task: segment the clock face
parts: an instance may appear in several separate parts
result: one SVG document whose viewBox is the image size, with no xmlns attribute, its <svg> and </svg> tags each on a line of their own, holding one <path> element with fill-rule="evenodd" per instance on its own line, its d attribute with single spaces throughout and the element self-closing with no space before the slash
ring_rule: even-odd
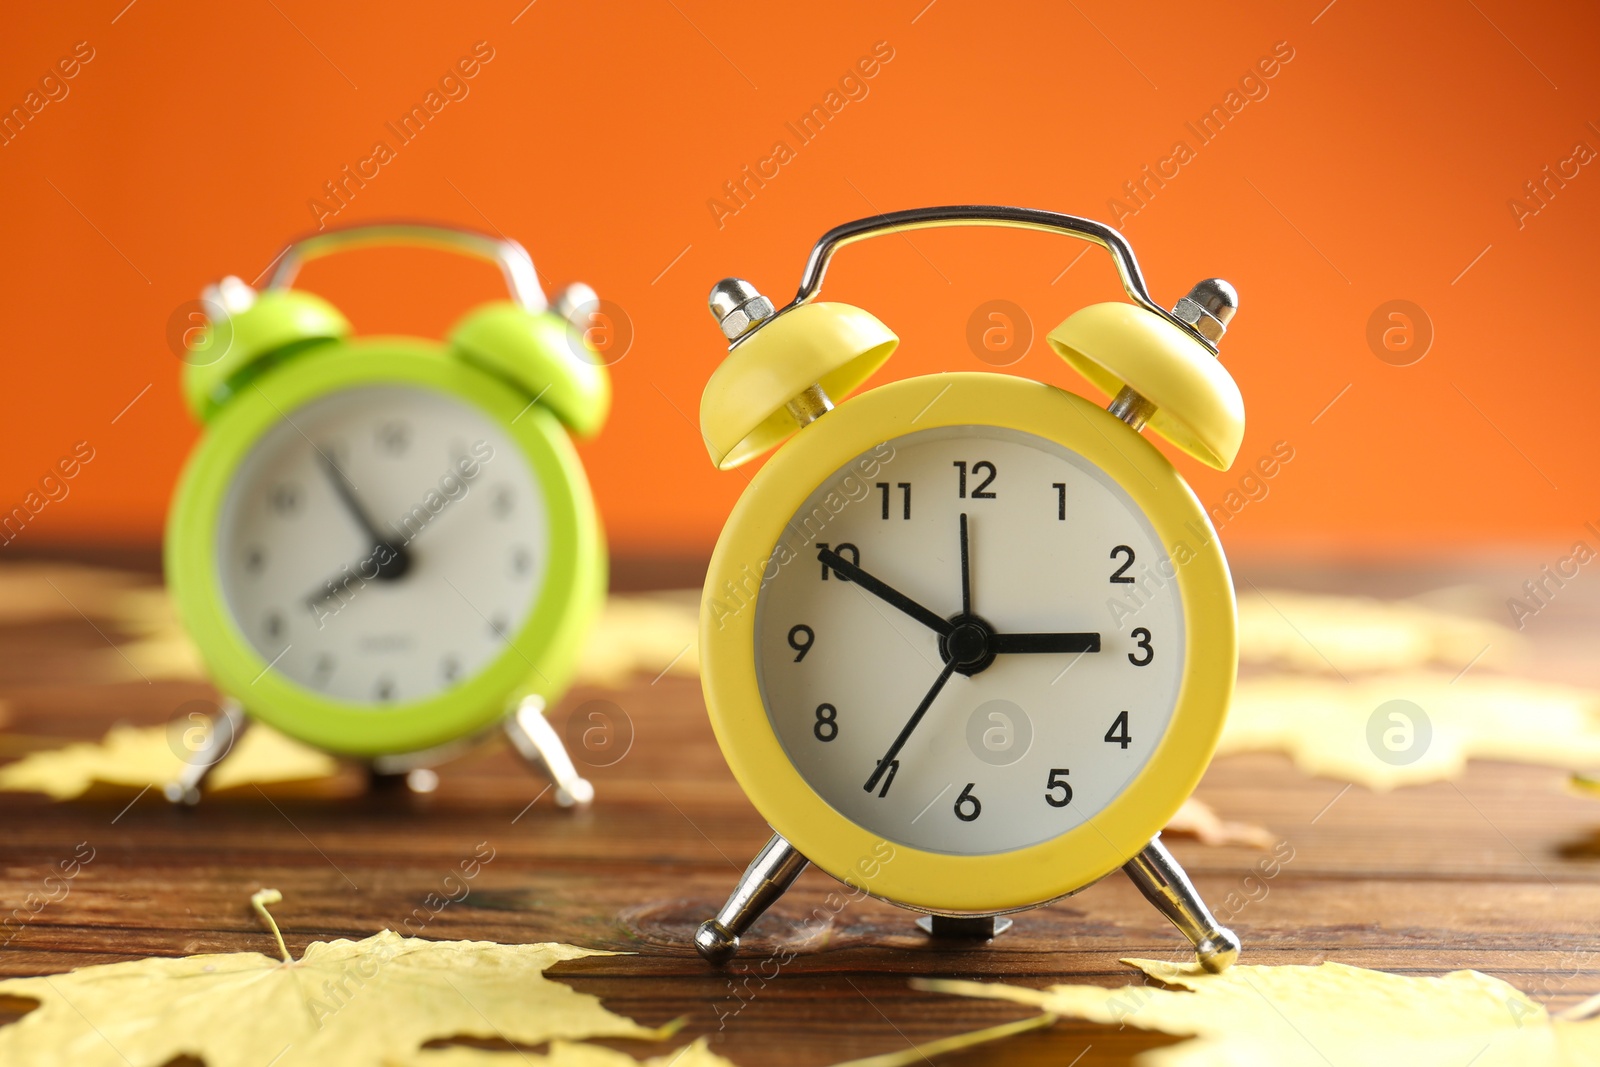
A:
<svg viewBox="0 0 1600 1067">
<path fill-rule="evenodd" d="M 533 610 L 544 578 L 548 524 L 542 491 L 524 454 L 496 420 L 452 395 L 413 387 L 383 385 L 346 389 L 306 403 L 265 433 L 241 462 L 226 495 L 218 527 L 216 564 L 225 600 L 240 632 L 274 671 L 323 696 L 372 708 L 429 697 L 469 679 L 501 656 Z"/>
<path fill-rule="evenodd" d="M 1184 673 L 1183 610 L 1171 563 L 1149 521 L 1120 486 L 1086 458 L 1042 437 L 989 425 L 929 429 L 895 439 L 847 464 L 815 490 L 791 519 L 757 602 L 755 633 L 758 681 L 765 709 L 784 750 L 806 783 L 843 816 L 875 835 L 922 850 L 961 855 L 994 854 L 1045 842 L 1094 819 L 1146 764 L 1169 725 Z"/>
</svg>

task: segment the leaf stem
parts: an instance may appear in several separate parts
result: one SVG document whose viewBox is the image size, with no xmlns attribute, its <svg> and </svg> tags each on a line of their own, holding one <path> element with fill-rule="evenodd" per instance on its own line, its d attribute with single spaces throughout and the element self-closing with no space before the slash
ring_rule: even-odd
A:
<svg viewBox="0 0 1600 1067">
<path fill-rule="evenodd" d="M 286 946 L 285 942 L 277 923 L 267 910 L 266 905 L 279 903 L 283 898 L 280 891 L 270 888 L 262 888 L 252 895 L 250 899 L 251 905 L 274 936 L 284 963 L 294 963 L 293 958 Z"/>
</svg>

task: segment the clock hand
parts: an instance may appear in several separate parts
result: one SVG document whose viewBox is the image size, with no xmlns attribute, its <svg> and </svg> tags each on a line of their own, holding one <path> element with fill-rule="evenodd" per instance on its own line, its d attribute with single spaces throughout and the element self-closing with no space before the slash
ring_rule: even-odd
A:
<svg viewBox="0 0 1600 1067">
<path fill-rule="evenodd" d="M 953 658 L 933 681 L 933 688 L 928 689 L 928 696 L 922 697 L 922 704 L 917 704 L 917 710 L 912 712 L 888 751 L 884 753 L 882 760 L 878 760 L 878 765 L 862 788 L 870 792 L 878 787 L 878 782 L 899 754 L 899 750 L 903 749 L 917 725 L 928 712 L 928 708 L 955 671 L 955 662 Z"/>
<path fill-rule="evenodd" d="M 1032 633 L 988 634 L 987 639 L 988 650 L 996 654 L 1015 653 L 1084 653 L 1100 651 L 1100 633 Z M 968 514 L 962 513 L 960 517 L 960 550 L 963 615 L 971 615 L 971 588 Z"/>
<path fill-rule="evenodd" d="M 353 486 L 329 456 L 322 449 L 317 448 L 320 465 L 345 508 L 373 543 L 372 556 L 377 565 L 376 580 L 389 580 L 401 577 L 409 569 L 410 559 L 404 549 L 380 533 L 355 496 Z"/>
<path fill-rule="evenodd" d="M 820 549 L 817 558 L 832 570 L 942 635 L 947 635 L 953 628 L 952 623 L 917 603 L 829 549 Z"/>
<path fill-rule="evenodd" d="M 376 574 L 370 579 L 363 579 L 360 575 L 360 567 L 369 560 L 365 558 L 356 564 L 354 568 L 347 567 L 341 574 L 325 580 L 304 599 L 308 607 L 314 609 L 327 600 L 337 597 L 352 583 L 363 584 L 364 580 L 375 580 Z"/>
<path fill-rule="evenodd" d="M 971 615 L 971 592 L 969 554 L 968 517 L 967 513 L 961 513 L 960 518 L 960 553 L 962 604 L 962 612 L 964 616 Z"/>
<path fill-rule="evenodd" d="M 1101 634 L 1094 632 L 1069 632 L 1065 633 L 1021 633 L 995 634 L 989 637 L 989 648 L 997 654 L 1018 653 L 1096 653 L 1101 652 Z"/>
<path fill-rule="evenodd" d="M 933 702 L 955 670 L 956 663 L 954 659 L 946 663 L 932 686 L 904 726 L 865 784 L 863 789 L 871 794 L 877 786 L 881 778 L 891 765 Z"/>
</svg>

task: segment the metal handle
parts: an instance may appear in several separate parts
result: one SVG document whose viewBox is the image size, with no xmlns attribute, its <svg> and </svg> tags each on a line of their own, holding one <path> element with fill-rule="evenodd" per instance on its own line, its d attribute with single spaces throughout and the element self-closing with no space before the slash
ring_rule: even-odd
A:
<svg viewBox="0 0 1600 1067">
<path fill-rule="evenodd" d="M 1099 222 L 1068 214 L 1004 206 L 970 205 L 914 209 L 887 213 L 842 224 L 826 232 L 811 250 L 796 297 L 789 307 L 805 304 L 817 296 L 832 256 L 843 247 L 872 237 L 930 228 L 978 225 L 1064 233 L 1100 246 L 1112 255 L 1127 295 L 1137 303 L 1190 332 L 1192 328 L 1157 303 L 1150 296 L 1132 248 L 1117 231 Z"/>
<path fill-rule="evenodd" d="M 511 297 L 528 310 L 542 311 L 549 307 L 530 254 L 515 240 L 494 237 L 480 232 L 436 225 L 411 223 L 383 223 L 335 230 L 311 235 L 291 243 L 280 255 L 277 267 L 267 285 L 269 289 L 289 288 L 304 262 L 356 248 L 392 246 L 432 248 L 455 252 L 494 263 L 502 269 Z"/>
</svg>

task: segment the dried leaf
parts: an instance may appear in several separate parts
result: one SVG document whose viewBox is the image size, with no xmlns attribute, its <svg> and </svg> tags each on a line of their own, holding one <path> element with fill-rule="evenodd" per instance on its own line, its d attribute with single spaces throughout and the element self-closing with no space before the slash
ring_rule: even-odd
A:
<svg viewBox="0 0 1600 1067">
<path fill-rule="evenodd" d="M 1407 1067 L 1519 1067 L 1523 1065 L 1592 1065 L 1600 1060 L 1600 1023 L 1554 1018 L 1510 984 L 1475 971 L 1458 971 L 1439 977 L 1409 977 L 1328 962 L 1315 966 L 1236 966 L 1219 975 L 1206 974 L 1195 965 L 1133 959 L 1123 961 L 1178 991 L 1145 986 L 1103 987 L 1062 985 L 1040 990 L 997 984 L 944 980 L 916 981 L 917 988 L 1026 1004 L 1061 1016 L 1142 1028 L 1196 1039 L 1140 1054 L 1136 1067 L 1324 1067 L 1330 1064 L 1403 1064 Z"/>
<path fill-rule="evenodd" d="M 552 1043 L 548 1056 L 530 1056 L 514 1051 L 493 1051 L 462 1047 L 424 1050 L 408 1059 L 394 1062 L 393 1067 L 561 1067 L 734 1067 L 733 1062 L 710 1051 L 705 1037 L 670 1054 L 649 1059 L 642 1064 L 625 1054 L 590 1045 Z M 931 1062 L 932 1057 L 971 1048 L 1051 1025 L 1056 1017 L 1046 1014 L 929 1042 L 898 1051 L 840 1063 L 834 1067 L 916 1067 Z"/>
<path fill-rule="evenodd" d="M 170 726 L 139 727 L 114 725 L 101 741 L 74 743 L 58 749 L 34 753 L 0 768 L 0 790 L 42 792 L 60 801 L 81 795 L 97 783 L 136 789 L 173 782 L 185 765 L 181 744 L 174 745 Z M 206 786 L 212 792 L 253 783 L 300 781 L 329 777 L 339 770 L 335 758 L 304 745 L 258 722 L 245 732 L 231 752 L 213 771 Z"/>
<path fill-rule="evenodd" d="M 1280 839 L 1264 826 L 1224 820 L 1206 803 L 1191 795 L 1167 823 L 1163 833 L 1195 837 L 1203 844 L 1213 846 L 1238 845 L 1260 849 L 1269 849 Z"/>
<path fill-rule="evenodd" d="M 899 1051 L 852 1060 L 834 1067 L 916 1067 L 932 1062 L 932 1057 L 975 1047 L 1034 1030 L 1047 1028 L 1057 1020 L 1052 1014 L 1044 1014 L 928 1042 Z"/>
<path fill-rule="evenodd" d="M 1405 670 L 1439 664 L 1456 670 L 1476 657 L 1481 665 L 1492 666 L 1513 661 L 1524 642 L 1516 632 L 1495 623 L 1430 607 L 1415 600 L 1396 600 L 1312 594 L 1282 590 L 1254 590 L 1241 592 L 1238 608 L 1241 663 L 1320 673 Z"/>
<path fill-rule="evenodd" d="M 1460 777 L 1469 758 L 1495 759 L 1576 770 L 1600 765 L 1600 693 L 1560 684 L 1486 675 L 1452 676 L 1441 672 L 1394 674 L 1339 680 L 1291 675 L 1241 678 L 1217 754 L 1275 750 L 1287 753 L 1303 772 L 1358 783 L 1377 790 Z M 1421 710 L 1398 708 L 1411 721 L 1409 727 L 1389 717 L 1396 709 L 1379 709 L 1393 700 L 1407 700 Z"/>
<path fill-rule="evenodd" d="M 698 677 L 698 595 L 689 591 L 644 595 L 615 595 L 609 598 L 601 616 L 582 653 L 576 675 L 578 681 L 613 688 L 624 687 L 635 673 L 655 677 L 666 672 L 689 677 Z"/>
<path fill-rule="evenodd" d="M 1569 780 L 1569 785 L 1573 792 L 1584 796 L 1600 798 L 1600 772 L 1590 771 L 1574 773 Z"/>
<path fill-rule="evenodd" d="M 69 1067 L 161 1067 L 180 1055 L 202 1059 L 208 1067 L 258 1067 L 280 1061 L 302 1067 L 377 1067 L 412 1056 L 428 1041 L 464 1037 L 534 1045 L 555 1039 L 616 1038 L 665 1039 L 672 1029 L 651 1030 L 603 1008 L 599 1000 L 542 976 L 556 962 L 605 954 L 561 944 L 502 945 L 491 942 L 435 942 L 385 931 L 368 939 L 311 943 L 300 960 L 288 963 L 254 952 L 146 959 L 77 969 L 65 974 L 0 981 L 0 994 L 38 1000 L 41 1006 L 0 1032 L 0 1063 Z"/>
<path fill-rule="evenodd" d="M 441 1049 L 425 1049 L 407 1058 L 390 1060 L 388 1067 L 735 1067 L 733 1062 L 710 1051 L 705 1037 L 671 1053 L 651 1058 L 641 1062 L 626 1054 L 600 1046 L 556 1041 L 551 1043 L 546 1055 L 529 1054 L 516 1051 L 494 1051 L 461 1046 Z"/>
<path fill-rule="evenodd" d="M 0 567 L 0 625 L 13 625 L 63 619 L 105 619 L 117 617 L 117 607 L 125 594 L 142 588 L 160 590 L 153 578 L 133 572 L 63 563 L 20 563 Z"/>
</svg>

